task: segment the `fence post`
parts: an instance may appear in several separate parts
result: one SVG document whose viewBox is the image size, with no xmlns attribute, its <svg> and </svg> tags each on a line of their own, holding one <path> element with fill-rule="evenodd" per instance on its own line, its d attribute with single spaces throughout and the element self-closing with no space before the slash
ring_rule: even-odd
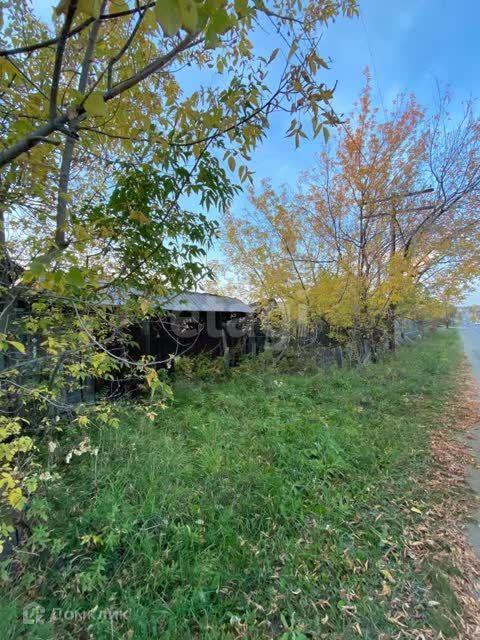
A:
<svg viewBox="0 0 480 640">
<path fill-rule="evenodd" d="M 335 346 L 335 357 L 338 367 L 341 368 L 343 367 L 343 351 L 341 346 L 337 346 L 336 348 Z"/>
</svg>

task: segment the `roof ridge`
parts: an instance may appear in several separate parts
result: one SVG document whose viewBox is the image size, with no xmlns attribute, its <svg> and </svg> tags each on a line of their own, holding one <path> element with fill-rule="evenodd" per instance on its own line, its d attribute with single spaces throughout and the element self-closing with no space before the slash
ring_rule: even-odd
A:
<svg viewBox="0 0 480 640">
<path fill-rule="evenodd" d="M 198 291 L 183 291 L 176 294 L 172 294 L 175 296 L 186 294 L 206 295 L 218 297 L 223 298 L 228 298 L 234 300 L 242 301 L 241 299 L 234 296 L 227 295 L 215 293 L 206 292 Z"/>
</svg>

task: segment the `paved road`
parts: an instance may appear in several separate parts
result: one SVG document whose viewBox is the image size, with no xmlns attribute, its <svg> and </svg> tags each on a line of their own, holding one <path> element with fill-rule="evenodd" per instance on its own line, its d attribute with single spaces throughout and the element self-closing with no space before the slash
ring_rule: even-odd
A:
<svg viewBox="0 0 480 640">
<path fill-rule="evenodd" d="M 476 551 L 478 557 L 480 558 L 480 425 L 472 431 L 472 438 L 469 442 L 477 458 L 478 466 L 476 467 L 468 466 L 466 475 L 468 483 L 477 496 L 477 507 L 472 513 L 472 521 L 468 524 L 466 532 L 469 540 Z M 473 325 L 461 328 L 460 332 L 463 340 L 465 352 L 470 363 L 475 377 L 480 385 L 480 325 Z"/>
</svg>

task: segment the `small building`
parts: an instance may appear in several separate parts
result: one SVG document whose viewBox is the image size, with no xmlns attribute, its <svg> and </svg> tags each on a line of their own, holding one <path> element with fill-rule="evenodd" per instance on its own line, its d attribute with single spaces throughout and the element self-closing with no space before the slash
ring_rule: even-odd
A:
<svg viewBox="0 0 480 640">
<path fill-rule="evenodd" d="M 193 357 L 201 355 L 209 357 L 224 357 L 229 364 L 234 364 L 243 354 L 255 352 L 256 340 L 253 334 L 255 326 L 255 317 L 253 308 L 236 298 L 197 292 L 185 292 L 169 296 L 155 296 L 152 307 L 159 310 L 150 314 L 148 318 L 132 326 L 130 330 L 134 346 L 130 346 L 127 351 L 122 347 L 122 356 L 132 361 L 148 356 L 150 365 L 158 369 L 165 368 L 174 369 L 174 358 L 181 356 Z M 130 376 L 124 377 L 121 371 L 115 379 L 106 381 L 95 380 L 94 394 L 102 390 L 112 397 L 135 391 L 136 383 Z"/>
<path fill-rule="evenodd" d="M 192 292 L 186 292 L 166 297 L 159 297 L 154 300 L 159 309 L 159 313 L 142 322 L 137 336 L 138 350 L 135 355 L 143 354 L 153 356 L 154 362 L 161 366 L 169 361 L 172 355 L 178 356 L 182 355 L 191 356 L 202 354 L 214 357 L 219 356 L 247 352 L 248 346 L 247 340 L 254 311 L 250 306 L 236 298 L 206 293 Z"/>
<path fill-rule="evenodd" d="M 235 298 L 205 293 L 187 292 L 162 297 L 157 296 L 153 301 L 154 312 L 146 319 L 130 325 L 128 331 L 131 337 L 131 344 L 120 342 L 116 345 L 110 343 L 109 348 L 114 354 L 134 362 L 146 357 L 154 368 L 171 367 L 173 357 L 182 356 L 190 357 L 201 354 L 212 357 L 224 356 L 228 361 L 233 362 L 244 353 L 248 353 L 255 341 L 250 338 L 254 314 L 252 307 Z M 138 384 L 128 371 L 120 369 L 108 380 L 87 378 L 66 394 L 65 401 L 70 404 L 92 400 L 100 394 L 109 397 L 120 396 L 127 392 L 134 392 Z M 13 349 L 7 353 L 0 354 L 0 371 L 17 362 L 30 360 L 29 366 L 21 369 L 26 381 L 31 376 L 42 376 L 45 363 L 38 337 L 30 336 L 25 342 L 28 353 L 22 354 Z M 110 292 L 102 303 L 114 313 L 120 308 L 123 302 L 118 292 Z M 19 299 L 12 308 L 11 318 L 20 319 L 28 310 L 31 301 Z M 7 278 L 7 272 L 3 269 L 5 282 L 10 284 L 11 277 Z M 70 313 L 66 305 L 65 318 Z"/>
</svg>

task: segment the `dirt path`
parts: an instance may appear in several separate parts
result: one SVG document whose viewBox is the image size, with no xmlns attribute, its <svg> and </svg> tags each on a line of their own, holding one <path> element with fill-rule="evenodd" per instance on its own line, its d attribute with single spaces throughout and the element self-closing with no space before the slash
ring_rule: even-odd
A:
<svg viewBox="0 0 480 640">
<path fill-rule="evenodd" d="M 472 517 L 466 528 L 466 533 L 468 540 L 475 550 L 478 558 L 480 558 L 480 425 L 470 432 L 469 444 L 477 460 L 477 466 L 469 465 L 466 470 L 466 479 L 468 483 L 477 497 L 477 503 L 472 512 Z M 480 385 L 480 325 L 472 325 L 461 329 L 461 333 L 465 352 L 472 368 L 473 374 Z"/>
</svg>

